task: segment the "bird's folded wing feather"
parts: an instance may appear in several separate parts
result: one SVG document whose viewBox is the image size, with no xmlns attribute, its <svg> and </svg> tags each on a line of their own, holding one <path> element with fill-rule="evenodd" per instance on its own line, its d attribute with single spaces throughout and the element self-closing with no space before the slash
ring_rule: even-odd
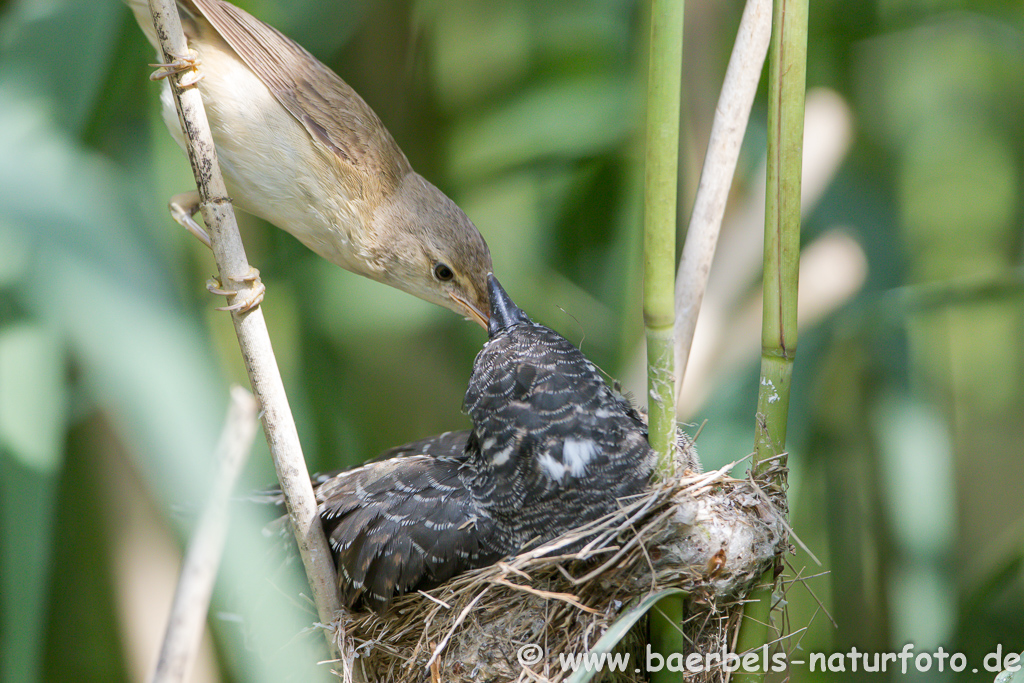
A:
<svg viewBox="0 0 1024 683">
<path fill-rule="evenodd" d="M 245 63 L 252 69 L 285 108 L 318 140 L 342 160 L 356 167 L 392 190 L 411 169 L 406 158 L 378 117 L 359 95 L 338 76 L 297 43 L 237 7 L 220 0 L 178 0 L 185 6 L 192 5 L 207 19 Z"/>
<path fill-rule="evenodd" d="M 457 474 L 461 461 L 421 456 L 409 456 L 365 466 L 345 473 L 321 485 L 317 492 L 325 528 L 337 561 L 343 599 L 350 606 L 360 600 L 376 611 L 384 611 L 393 596 L 414 589 L 432 587 L 465 570 L 490 564 L 512 551 L 511 541 L 499 532 L 490 516 L 479 506 Z"/>
</svg>

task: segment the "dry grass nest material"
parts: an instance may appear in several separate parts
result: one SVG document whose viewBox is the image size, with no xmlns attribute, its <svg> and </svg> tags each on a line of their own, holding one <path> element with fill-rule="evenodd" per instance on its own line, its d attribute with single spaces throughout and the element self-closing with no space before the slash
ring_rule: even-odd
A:
<svg viewBox="0 0 1024 683">
<path fill-rule="evenodd" d="M 652 592 L 675 586 L 689 592 L 684 630 L 691 652 L 721 651 L 738 621 L 739 601 L 755 580 L 790 548 L 784 492 L 774 485 L 785 460 L 779 457 L 762 479 L 736 480 L 727 474 L 733 467 L 700 474 L 688 470 L 630 501 L 615 513 L 504 562 L 464 574 L 431 591 L 408 594 L 397 599 L 388 614 L 346 613 L 335 623 L 345 657 L 336 670 L 343 679 L 376 682 L 560 681 L 566 678 L 557 656 L 588 652 L 623 610 Z M 539 644 L 546 657 L 526 668 L 516 658 L 520 647 Z M 577 553 L 560 553 L 560 549 L 578 547 L 586 543 Z M 615 680 L 640 680 L 631 673 Z"/>
</svg>

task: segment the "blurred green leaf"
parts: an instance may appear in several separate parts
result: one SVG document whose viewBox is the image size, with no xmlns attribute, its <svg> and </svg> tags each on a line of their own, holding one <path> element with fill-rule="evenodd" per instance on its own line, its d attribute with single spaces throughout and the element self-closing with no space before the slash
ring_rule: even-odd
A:
<svg viewBox="0 0 1024 683">
<path fill-rule="evenodd" d="M 0 166 L 0 206 L 31 246 L 32 266 L 20 286 L 24 303 L 70 342 L 68 347 L 84 365 L 84 380 L 100 394 L 115 418 L 133 416 L 121 424 L 143 452 L 155 456 L 145 464 L 164 468 L 164 482 L 178 481 L 177 491 L 182 492 L 181 457 L 190 457 L 197 467 L 204 453 L 212 452 L 216 431 L 215 397 L 222 392 L 212 381 L 216 374 L 197 329 L 171 305 L 170 287 L 161 264 L 133 232 L 131 219 L 127 214 L 126 181 L 104 160 L 80 150 L 55 129 L 45 127 L 46 118 L 29 102 L 17 101 L 0 81 L 0 149 L 6 158 L 20 158 L 21 164 Z M 161 400 L 159 396 L 194 396 L 187 406 Z M 179 426 L 194 421 L 197 407 L 207 418 L 183 432 Z"/>
<path fill-rule="evenodd" d="M 78 147 L 36 107 L 38 102 L 19 100 L 0 81 L 0 157 L 21 159 L 19 165 L 0 164 L 0 203 L 28 249 L 29 266 L 15 288 L 18 300 L 28 313 L 58 335 L 77 366 L 84 395 L 96 403 L 134 459 L 165 512 L 173 505 L 195 509 L 208 485 L 213 451 L 226 391 L 211 357 L 206 339 L 193 318 L 187 317 L 172 296 L 168 274 L 144 240 L 144 232 L 134 229 L 128 195 L 131 182 L 101 158 Z M 288 642 L 309 623 L 308 618 L 277 593 L 257 603 L 236 597 L 229 604 L 251 626 L 239 639 L 259 636 L 259 642 Z M 224 573 L 230 586 L 243 585 L 255 559 L 266 551 L 255 514 L 250 509 L 237 520 L 240 535 L 260 546 L 225 558 Z M 283 655 L 263 661 L 235 660 L 236 673 L 245 680 L 278 681 L 300 661 L 313 668 L 318 655 L 307 652 L 295 661 Z M 22 517 L 24 532 L 36 541 L 47 536 L 47 523 Z M 46 491 L 25 486 L 21 489 L 46 510 Z M 102 547 L 85 544 L 82 553 L 102 553 Z M 91 623 L 88 614 L 78 614 L 76 623 Z M 258 620 L 249 613 L 258 606 L 264 614 Z M 300 667 L 305 675 L 318 675 Z"/>
<path fill-rule="evenodd" d="M 54 334 L 43 327 L 29 323 L 18 323 L 0 328 L 0 502 L 2 536 L 0 570 L 0 671 L 4 680 L 12 683 L 39 680 L 46 640 L 42 636 L 47 616 L 55 496 L 65 437 L 67 394 L 64 377 L 65 354 Z"/>
<path fill-rule="evenodd" d="M 0 217 L 0 254 L 4 254 L 0 261 L 0 287 L 6 287 L 14 284 L 24 275 L 29 263 L 29 241 L 21 236 L 20 232 L 15 229 Z"/>
<path fill-rule="evenodd" d="M 610 653 L 635 624 L 662 598 L 672 595 L 686 595 L 685 591 L 675 588 L 668 588 L 647 595 L 635 605 L 621 613 L 589 651 L 591 653 Z M 596 667 L 592 668 L 578 669 L 568 678 L 568 683 L 587 683 L 601 671 Z"/>
<path fill-rule="evenodd" d="M 633 82 L 630 78 L 613 75 L 598 75 L 553 81 L 530 86 L 501 106 L 477 118 L 461 121 L 454 127 L 448 151 L 449 167 L 453 175 L 461 179 L 483 176 L 531 162 L 549 159 L 577 159 L 604 151 L 624 141 L 639 121 L 634 95 Z"/>
<path fill-rule="evenodd" d="M 20 465 L 47 474 L 53 474 L 58 468 L 65 428 L 67 401 L 64 376 L 65 356 L 56 337 L 52 332 L 34 324 L 24 323 L 0 328 L 0 444 L 19 461 Z"/>
<path fill-rule="evenodd" d="M 113 0 L 82 2 L 78 0 L 16 0 L 8 7 L 0 32 L 2 42 L 0 66 L 0 80 L 22 92 L 48 92 L 54 95 L 51 113 L 62 125 L 73 131 L 80 131 L 87 121 L 93 109 L 116 45 L 109 39 L 126 14 L 122 4 Z"/>
<path fill-rule="evenodd" d="M 1024 660 L 1024 654 L 1021 654 L 1021 658 L 1016 665 L 1016 670 L 1014 671 L 1007 670 L 1000 673 L 995 678 L 994 683 L 1024 683 L 1024 666 L 1021 666 L 1021 660 Z"/>
<path fill-rule="evenodd" d="M 908 245 L 916 255 L 914 279 L 930 281 L 992 272 L 1011 265 L 1012 257 L 1008 245 L 1015 237 L 1008 227 L 1014 223 L 1019 182 L 1018 163 L 1007 135 L 972 114 L 961 117 L 936 115 L 913 131 L 905 141 L 899 180 L 903 223 Z M 956 239 L 968 225 L 971 239 Z"/>
<path fill-rule="evenodd" d="M 333 338 L 371 333 L 383 333 L 403 329 L 422 329 L 449 314 L 437 307 L 413 297 L 401 291 L 344 271 L 322 259 L 311 260 L 307 280 L 310 286 L 315 286 L 319 293 L 319 304 L 312 309 L 322 330 Z"/>
<path fill-rule="evenodd" d="M 438 98 L 447 111 L 457 111 L 474 104 L 510 85 L 525 72 L 530 63 L 532 43 L 529 9 L 524 2 L 481 3 L 474 0 L 449 0 L 421 10 L 420 22 L 430 19 L 433 77 Z"/>
<path fill-rule="evenodd" d="M 899 30 L 885 31 L 857 44 L 854 59 L 856 78 L 855 85 L 861 119 L 871 132 L 897 146 L 919 129 L 922 123 L 941 117 L 996 112 L 996 102 L 1020 105 L 1024 84 L 1019 77 L 1024 60 L 1024 42 L 1018 28 L 969 13 L 939 13 L 931 16 L 922 16 L 920 22 L 898 25 Z M 1005 112 L 1012 117 L 1016 107 Z"/>
<path fill-rule="evenodd" d="M 921 647 L 934 647 L 948 641 L 954 622 L 954 594 L 946 579 L 943 560 L 954 554 L 956 506 L 952 445 L 939 415 L 925 402 L 904 396 L 893 396 L 878 404 L 875 416 L 882 475 L 895 544 L 905 561 L 890 578 L 894 604 L 893 635 L 896 642 L 913 641 Z"/>
<path fill-rule="evenodd" d="M 285 4 L 272 0 L 252 0 L 237 3 L 255 16 L 278 29 L 326 62 L 328 55 L 347 42 L 359 27 L 364 14 L 371 3 L 366 0 L 353 0 L 349 2 L 320 2 L 316 0 L 293 0 Z M 324 26 L 331 26 L 330 30 L 324 30 Z"/>
</svg>

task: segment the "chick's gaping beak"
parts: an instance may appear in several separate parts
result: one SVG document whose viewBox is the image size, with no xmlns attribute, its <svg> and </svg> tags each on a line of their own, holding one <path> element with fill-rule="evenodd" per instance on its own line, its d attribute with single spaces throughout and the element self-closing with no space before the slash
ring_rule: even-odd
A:
<svg viewBox="0 0 1024 683">
<path fill-rule="evenodd" d="M 453 292 L 448 292 L 449 297 L 461 307 L 466 315 L 466 319 L 476 322 L 486 330 L 488 329 L 489 316 L 467 300 Z"/>
</svg>

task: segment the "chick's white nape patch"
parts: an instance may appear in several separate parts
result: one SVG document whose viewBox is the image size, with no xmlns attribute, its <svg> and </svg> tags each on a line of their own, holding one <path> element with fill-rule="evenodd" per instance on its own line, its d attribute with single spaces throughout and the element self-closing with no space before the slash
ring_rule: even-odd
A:
<svg viewBox="0 0 1024 683">
<path fill-rule="evenodd" d="M 565 466 L 549 453 L 545 451 L 537 460 L 538 464 L 543 472 L 551 479 L 557 482 L 561 482 L 565 474 Z"/>
<path fill-rule="evenodd" d="M 574 477 L 581 477 L 586 473 L 587 467 L 599 450 L 595 441 L 589 440 L 570 439 L 563 441 L 563 459 L 566 470 Z"/>
<path fill-rule="evenodd" d="M 509 461 L 513 448 L 510 444 L 508 447 L 491 455 L 491 462 L 492 466 L 499 467 L 505 464 Z"/>
</svg>

